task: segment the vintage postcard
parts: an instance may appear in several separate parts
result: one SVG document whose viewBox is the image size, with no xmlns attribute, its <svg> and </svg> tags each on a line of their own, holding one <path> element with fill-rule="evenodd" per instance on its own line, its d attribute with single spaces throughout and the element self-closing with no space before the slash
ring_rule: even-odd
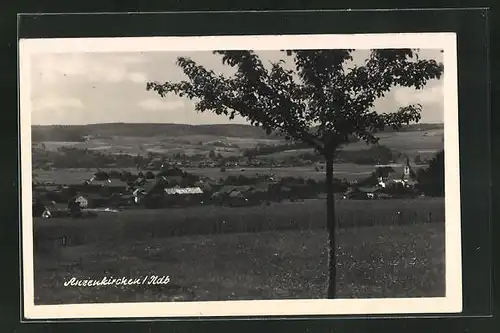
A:
<svg viewBox="0 0 500 333">
<path fill-rule="evenodd" d="M 462 311 L 460 200 L 456 35 L 452 33 L 321 35 L 113 38 L 21 39 L 19 44 L 22 193 L 22 267 L 24 316 L 28 319 L 279 316 L 457 313 Z"/>
</svg>

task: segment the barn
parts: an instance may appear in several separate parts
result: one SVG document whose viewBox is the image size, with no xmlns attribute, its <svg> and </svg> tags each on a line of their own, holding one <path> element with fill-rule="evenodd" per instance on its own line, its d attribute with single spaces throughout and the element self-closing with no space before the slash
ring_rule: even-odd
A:
<svg viewBox="0 0 500 333">
<path fill-rule="evenodd" d="M 167 205 L 174 205 L 181 204 L 179 205 L 188 204 L 197 204 L 201 203 L 204 192 L 200 187 L 175 187 L 171 188 L 164 188 L 165 196 L 165 200 Z"/>
</svg>

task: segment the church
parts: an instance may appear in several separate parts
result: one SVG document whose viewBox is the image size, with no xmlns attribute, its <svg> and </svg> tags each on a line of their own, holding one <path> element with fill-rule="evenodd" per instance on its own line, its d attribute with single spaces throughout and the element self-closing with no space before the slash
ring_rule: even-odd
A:
<svg viewBox="0 0 500 333">
<path fill-rule="evenodd" d="M 402 181 L 406 184 L 412 186 L 416 184 L 416 173 L 412 170 L 409 159 L 407 156 L 406 161 L 406 162 L 403 168 L 403 172 Z"/>
<path fill-rule="evenodd" d="M 399 177 L 396 172 L 392 170 L 393 172 L 388 171 L 387 174 L 378 177 L 378 185 L 384 189 L 389 183 L 396 183 L 404 185 L 406 187 L 411 187 L 415 186 L 417 182 L 416 179 L 416 174 L 411 167 L 409 158 L 407 157 L 401 173 Z"/>
</svg>

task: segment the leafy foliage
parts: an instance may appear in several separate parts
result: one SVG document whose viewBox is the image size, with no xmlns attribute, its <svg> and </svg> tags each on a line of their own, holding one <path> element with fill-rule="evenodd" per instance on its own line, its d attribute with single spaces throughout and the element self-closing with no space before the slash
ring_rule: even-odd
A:
<svg viewBox="0 0 500 333">
<path fill-rule="evenodd" d="M 389 166 L 385 166 L 383 167 L 377 167 L 375 171 L 375 176 L 378 177 L 382 177 L 384 178 L 389 177 L 390 174 L 396 171 L 393 168 Z"/>
<path fill-rule="evenodd" d="M 211 111 L 234 118 L 237 113 L 252 124 L 261 127 L 271 134 L 275 129 L 290 138 L 306 142 L 324 154 L 331 154 L 342 144 L 347 143 L 348 135 L 353 134 L 368 142 L 376 143 L 379 139 L 373 134 L 387 127 L 397 129 L 408 123 L 420 120 L 421 105 L 408 105 L 392 113 L 379 113 L 373 110 L 374 102 L 396 86 L 423 88 L 428 80 L 442 77 L 443 66 L 432 60 L 420 60 L 414 49 L 386 49 L 371 51 L 363 66 L 346 67 L 352 59 L 352 50 L 287 50 L 286 56 L 293 59 L 295 70 L 285 68 L 285 61 L 271 63 L 271 68 L 266 68 L 260 58 L 252 51 L 214 51 L 222 57 L 222 63 L 236 69 L 236 74 L 229 78 L 207 69 L 186 57 L 179 57 L 177 62 L 189 80 L 173 83 L 149 82 L 146 88 L 164 96 L 170 93 L 196 100 L 195 109 L 200 112 Z"/>
<path fill-rule="evenodd" d="M 444 184 L 445 178 L 444 155 L 444 150 L 441 150 L 430 162 L 428 168 L 420 169 L 417 173 L 417 179 L 419 183 L 419 187 L 421 191 L 430 196 L 444 196 L 445 192 Z"/>
<path fill-rule="evenodd" d="M 285 50 L 287 57 L 292 59 L 295 69 L 285 68 L 286 61 L 272 62 L 270 68 L 266 68 L 259 56 L 252 51 L 213 51 L 222 56 L 222 63 L 236 69 L 236 74 L 229 78 L 206 69 L 187 57 L 179 57 L 177 63 L 189 80 L 173 83 L 148 82 L 146 89 L 155 91 L 162 97 L 170 93 L 196 100 L 195 109 L 200 112 L 211 111 L 229 116 L 231 120 L 238 114 L 248 120 L 251 124 L 262 128 L 269 134 L 278 131 L 287 138 L 305 142 L 325 156 L 326 165 L 327 209 L 327 227 L 329 234 L 329 277 L 328 298 L 335 298 L 336 282 L 335 208 L 333 180 L 333 161 L 338 149 L 349 142 L 349 136 L 354 135 L 368 143 L 376 144 L 380 140 L 375 134 L 387 127 L 398 130 L 405 124 L 420 121 L 421 104 L 403 106 L 393 113 L 381 113 L 374 110 L 375 101 L 383 96 L 395 86 L 423 88 L 428 80 L 442 77 L 443 66 L 432 60 L 420 60 L 414 49 L 393 49 L 371 50 L 363 66 L 347 67 L 352 60 L 353 49 L 332 50 Z"/>
</svg>

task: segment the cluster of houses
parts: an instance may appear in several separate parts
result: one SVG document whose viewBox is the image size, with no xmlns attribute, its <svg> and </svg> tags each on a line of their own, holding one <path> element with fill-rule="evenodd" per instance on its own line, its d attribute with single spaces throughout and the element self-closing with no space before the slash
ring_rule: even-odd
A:
<svg viewBox="0 0 500 333">
<path fill-rule="evenodd" d="M 349 188 L 344 194 L 342 198 L 345 199 L 390 199 L 395 197 L 408 196 L 414 196 L 419 194 L 417 188 L 418 184 L 416 174 L 412 169 L 408 158 L 406 160 L 402 174 L 397 172 L 390 166 L 379 165 L 377 168 L 378 172 L 375 172 L 375 177 L 369 178 L 360 184 L 355 182 Z"/>
<path fill-rule="evenodd" d="M 208 204 L 227 206 L 239 206 L 258 205 L 287 199 L 296 200 L 317 197 L 324 189 L 316 183 L 311 184 L 303 180 L 289 179 L 278 179 L 274 176 L 266 177 L 251 185 L 229 185 L 222 180 L 216 180 L 187 173 L 178 168 L 164 169 L 152 177 L 145 177 L 140 172 L 138 175 L 114 173 L 98 172 L 90 179 L 83 181 L 77 181 L 72 184 L 33 183 L 33 215 L 47 217 L 54 216 L 53 211 L 67 211 L 70 205 L 77 206 L 82 209 L 95 211 L 106 209 L 148 208 L 148 209 Z M 413 194 L 416 183 L 415 175 L 408 160 L 401 176 L 390 167 L 378 167 L 379 173 L 376 178 L 359 183 L 352 183 L 343 194 L 343 199 L 387 199 L 398 195 Z"/>
<path fill-rule="evenodd" d="M 230 169 L 230 168 L 251 167 L 286 167 L 310 165 L 312 161 L 297 159 L 296 161 L 292 161 L 280 159 L 250 159 L 238 156 L 232 156 L 230 157 L 226 156 L 217 161 L 213 160 L 197 160 L 195 159 L 191 160 L 188 158 L 184 160 L 179 160 L 169 163 L 169 164 L 179 168 L 214 168 L 218 167 Z M 144 169 L 147 170 L 157 170 L 161 168 L 165 165 L 165 161 L 163 158 L 157 157 L 148 162 Z"/>
<path fill-rule="evenodd" d="M 227 185 L 221 180 L 215 180 L 186 173 L 176 167 L 168 170 L 163 170 L 151 179 L 136 176 L 125 179 L 111 173 L 98 172 L 90 179 L 83 181 L 76 181 L 71 184 L 57 184 L 33 183 L 33 215 L 47 217 L 54 216 L 53 211 L 65 211 L 76 205 L 82 209 L 95 211 L 113 208 L 159 208 L 208 204 L 214 204 L 228 206 L 257 205 L 267 201 L 279 200 L 305 192 L 298 189 L 294 191 L 292 186 L 284 187 L 271 176 L 268 181 L 252 185 Z"/>
</svg>

